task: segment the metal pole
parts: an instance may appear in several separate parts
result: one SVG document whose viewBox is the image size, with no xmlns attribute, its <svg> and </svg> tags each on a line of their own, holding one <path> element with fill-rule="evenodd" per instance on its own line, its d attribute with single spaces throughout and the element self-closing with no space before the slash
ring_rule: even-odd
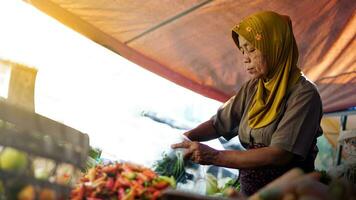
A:
<svg viewBox="0 0 356 200">
<path fill-rule="evenodd" d="M 340 165 L 341 164 L 342 152 L 342 148 L 343 148 L 342 144 L 338 143 L 338 146 L 336 154 L 336 166 Z M 347 115 L 344 115 L 340 116 L 340 134 L 342 134 L 342 131 L 346 130 L 347 119 Z"/>
</svg>

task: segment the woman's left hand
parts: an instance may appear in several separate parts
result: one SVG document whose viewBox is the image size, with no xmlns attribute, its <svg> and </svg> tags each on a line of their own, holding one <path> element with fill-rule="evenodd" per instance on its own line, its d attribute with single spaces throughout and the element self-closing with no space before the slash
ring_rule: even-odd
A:
<svg viewBox="0 0 356 200">
<path fill-rule="evenodd" d="M 212 148 L 208 146 L 198 142 L 188 141 L 186 140 L 180 143 L 174 144 L 171 146 L 173 149 L 178 148 L 185 148 L 184 157 L 185 159 L 189 159 L 196 163 L 198 163 L 204 165 L 209 165 L 214 164 L 219 154 L 219 151 Z"/>
</svg>

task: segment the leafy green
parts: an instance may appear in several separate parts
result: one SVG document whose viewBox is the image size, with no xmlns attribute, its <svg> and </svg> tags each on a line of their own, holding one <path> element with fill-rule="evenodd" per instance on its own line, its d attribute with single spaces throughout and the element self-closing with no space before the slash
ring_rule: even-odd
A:
<svg viewBox="0 0 356 200">
<path fill-rule="evenodd" d="M 238 180 L 237 178 L 236 180 L 231 178 L 228 182 L 226 182 L 224 186 L 221 187 L 217 187 L 217 181 L 216 177 L 210 174 L 207 174 L 207 195 L 211 196 L 224 197 L 230 197 L 231 193 L 238 192 L 240 191 L 240 184 Z M 215 184 L 216 182 L 216 187 L 218 188 L 215 188 Z"/>
<path fill-rule="evenodd" d="M 208 195 L 212 195 L 216 193 L 220 192 L 218 186 L 217 178 L 211 174 L 209 173 L 207 173 L 206 176 L 206 194 Z"/>
<path fill-rule="evenodd" d="M 88 154 L 88 158 L 87 158 L 85 167 L 80 171 L 85 172 L 86 172 L 91 168 L 95 167 L 96 165 L 100 163 L 100 159 L 102 151 L 103 150 L 97 149 L 99 148 L 94 148 L 90 146 Z"/>
<path fill-rule="evenodd" d="M 230 179 L 221 189 L 221 191 L 223 191 L 227 189 L 228 188 L 233 188 L 238 191 L 240 191 L 240 183 L 237 178 L 235 181 L 234 179 Z"/>
<path fill-rule="evenodd" d="M 174 177 L 174 178 L 178 184 L 178 182 L 185 183 L 186 183 L 187 179 L 191 179 L 192 175 L 186 172 L 185 167 L 185 163 L 183 158 L 183 154 L 181 152 L 177 151 L 174 155 L 170 157 L 166 154 L 163 154 L 163 158 L 160 160 L 156 161 L 156 162 L 153 167 L 155 172 L 161 176 Z"/>
</svg>

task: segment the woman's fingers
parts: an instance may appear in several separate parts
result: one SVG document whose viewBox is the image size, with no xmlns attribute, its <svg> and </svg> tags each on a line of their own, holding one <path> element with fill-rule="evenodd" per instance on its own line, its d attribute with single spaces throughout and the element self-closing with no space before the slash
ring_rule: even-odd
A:
<svg viewBox="0 0 356 200">
<path fill-rule="evenodd" d="M 188 149 L 184 152 L 184 156 L 183 154 L 184 159 L 188 159 L 193 161 L 194 162 L 194 160 L 192 158 L 192 156 L 195 150 L 193 149 Z"/>
<path fill-rule="evenodd" d="M 183 157 L 196 163 L 202 164 L 206 164 L 211 163 L 214 159 L 218 152 L 218 151 L 198 142 L 194 142 L 185 140 L 183 142 L 171 145 L 172 149 L 181 148 L 185 148 L 184 152 Z"/>
<path fill-rule="evenodd" d="M 195 152 L 196 154 L 198 144 L 197 142 L 193 142 L 185 140 L 183 142 L 171 145 L 171 146 L 173 149 L 180 148 L 184 148 L 185 150 L 183 155 L 184 157 L 184 159 L 189 159 L 193 161 L 195 161 L 194 157 L 193 159 Z"/>
<path fill-rule="evenodd" d="M 172 143 L 171 148 L 175 149 L 178 148 L 189 148 L 190 146 L 190 144 L 191 142 L 184 140 L 186 141 L 184 141 L 180 143 L 173 144 Z"/>
</svg>

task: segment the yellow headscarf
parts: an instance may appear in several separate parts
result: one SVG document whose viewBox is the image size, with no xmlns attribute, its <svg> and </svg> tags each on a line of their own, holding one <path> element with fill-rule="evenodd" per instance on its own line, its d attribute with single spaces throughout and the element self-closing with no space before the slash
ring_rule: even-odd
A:
<svg viewBox="0 0 356 200">
<path fill-rule="evenodd" d="M 259 78 L 257 86 L 257 90 L 250 107 L 248 111 L 248 123 L 251 128 L 260 128 L 269 124 L 275 120 L 281 109 L 281 104 L 283 99 L 293 85 L 294 86 L 301 75 L 301 70 L 297 67 L 298 55 L 298 50 L 295 39 L 293 34 L 291 21 L 289 17 L 277 14 L 277 13 L 269 11 L 262 11 L 247 17 L 232 29 L 232 35 L 235 42 L 239 48 L 238 35 L 242 36 L 256 48 L 261 51 L 264 56 L 266 56 L 268 71 L 267 79 Z"/>
</svg>

